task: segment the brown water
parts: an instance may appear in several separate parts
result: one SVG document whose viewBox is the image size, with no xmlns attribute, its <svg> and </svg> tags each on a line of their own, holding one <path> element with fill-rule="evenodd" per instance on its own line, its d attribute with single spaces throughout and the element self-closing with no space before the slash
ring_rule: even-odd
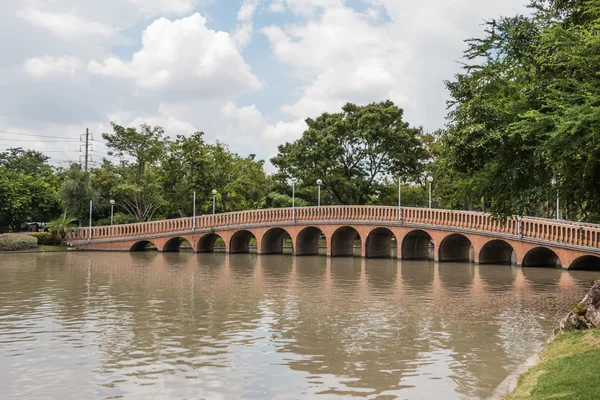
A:
<svg viewBox="0 0 600 400">
<path fill-rule="evenodd" d="M 427 399 L 484 398 L 516 366 L 540 347 L 558 321 L 586 292 L 591 280 L 600 278 L 600 273 L 461 264 L 306 257 L 176 253 L 169 254 L 149 253 L 77 253 L 0 255 L 0 399 L 290 399 L 313 398 Z"/>
</svg>

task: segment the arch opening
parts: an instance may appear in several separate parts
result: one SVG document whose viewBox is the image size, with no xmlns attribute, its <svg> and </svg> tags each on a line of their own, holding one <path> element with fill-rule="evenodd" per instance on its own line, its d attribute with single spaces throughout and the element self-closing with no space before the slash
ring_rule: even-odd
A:
<svg viewBox="0 0 600 400">
<path fill-rule="evenodd" d="M 283 254 L 284 243 L 285 239 L 290 238 L 290 236 L 286 230 L 281 228 L 274 228 L 267 231 L 262 238 L 261 245 L 260 254 Z"/>
<path fill-rule="evenodd" d="M 472 260 L 472 243 L 467 237 L 461 234 L 451 234 L 445 238 L 440 244 L 439 251 L 439 262 L 468 262 Z"/>
<path fill-rule="evenodd" d="M 188 243 L 184 238 L 178 237 L 174 237 L 176 238 L 172 238 L 166 242 L 162 250 L 162 252 L 168 252 L 166 253 L 175 252 L 179 252 L 183 243 L 185 242 Z"/>
<path fill-rule="evenodd" d="M 221 249 L 225 247 L 225 243 L 219 234 L 210 233 L 201 237 L 198 242 L 197 249 L 197 253 L 213 253 L 216 247 L 217 248 Z"/>
<path fill-rule="evenodd" d="M 365 258 L 392 258 L 392 242 L 396 242 L 395 235 L 388 228 L 376 228 L 369 233 L 366 240 L 365 253 Z"/>
<path fill-rule="evenodd" d="M 402 241 L 402 245 L 400 258 L 404 260 L 426 260 L 431 258 L 430 253 L 430 247 L 432 242 L 432 238 L 427 232 L 420 230 L 416 230 L 408 233 Z"/>
<path fill-rule="evenodd" d="M 336 230 L 333 234 L 331 240 L 331 257 L 350 257 L 354 256 L 354 250 L 355 246 L 361 247 L 361 238 L 356 229 L 347 225 Z"/>
<path fill-rule="evenodd" d="M 324 234 L 319 228 L 313 227 L 306 227 L 300 231 L 296 239 L 295 247 L 294 248 L 296 256 L 311 255 L 318 255 L 319 251 L 321 238 L 324 238 Z"/>
<path fill-rule="evenodd" d="M 571 270 L 585 270 L 600 271 L 600 257 L 591 255 L 588 255 L 579 257 L 572 262 L 569 268 Z"/>
<path fill-rule="evenodd" d="M 480 250 L 478 264 L 495 264 L 510 265 L 514 264 L 514 250 L 512 246 L 503 240 L 491 240 L 484 245 Z"/>
<path fill-rule="evenodd" d="M 546 267 L 555 268 L 560 265 L 560 260 L 557 254 L 553 251 L 547 248 L 543 247 L 538 247 L 529 251 L 525 256 L 522 263 L 522 267 Z"/>
<path fill-rule="evenodd" d="M 151 250 L 155 250 L 157 249 L 155 245 L 152 242 L 148 241 L 139 241 L 132 245 L 129 251 L 134 252 L 139 252 Z"/>
<path fill-rule="evenodd" d="M 231 254 L 248 253 L 250 252 L 250 242 L 253 238 L 256 239 L 253 233 L 247 230 L 242 230 L 234 233 L 230 240 L 230 249 L 229 251 Z"/>
</svg>

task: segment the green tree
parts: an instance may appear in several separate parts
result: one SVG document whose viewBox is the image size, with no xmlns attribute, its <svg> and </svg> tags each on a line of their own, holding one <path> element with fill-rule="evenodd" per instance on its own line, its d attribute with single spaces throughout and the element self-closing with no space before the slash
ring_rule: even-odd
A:
<svg viewBox="0 0 600 400">
<path fill-rule="evenodd" d="M 596 220 L 600 219 L 600 152 L 598 147 L 597 133 L 600 126 L 600 78 L 596 70 L 600 60 L 599 5 L 597 1 L 532 1 L 533 15 L 502 18 L 488 22 L 485 37 L 468 41 L 465 70 L 447 85 L 452 97 L 448 128 L 443 137 L 442 162 L 456 178 L 456 192 L 467 189 L 462 196 L 484 197 L 493 212 L 501 215 L 524 214 L 543 216 L 553 216 L 556 193 L 559 189 L 567 216 L 575 219 Z"/>
<path fill-rule="evenodd" d="M 58 191 L 60 184 L 60 178 L 52 166 L 48 165 L 48 158 L 40 152 L 31 150 L 24 150 L 20 148 L 12 148 L 0 154 L 0 226 L 7 227 L 12 230 L 19 230 L 22 223 L 30 220 L 47 221 L 60 214 L 60 208 Z"/>
<path fill-rule="evenodd" d="M 72 163 L 69 167 L 63 174 L 63 180 L 60 191 L 61 201 L 63 210 L 69 215 L 77 217 L 80 220 L 88 215 L 90 200 L 96 200 L 97 197 L 90 184 L 89 173 L 85 173 L 80 163 Z"/>
<path fill-rule="evenodd" d="M 132 128 L 125 128 L 113 123 L 113 134 L 103 133 L 102 136 L 106 141 L 109 148 L 108 155 L 115 155 L 121 159 L 119 166 L 113 166 L 106 162 L 102 166 L 104 179 L 108 179 L 112 184 L 106 193 L 112 198 L 125 210 L 139 221 L 149 221 L 164 203 L 163 193 L 160 180 L 161 172 L 158 164 L 168 149 L 168 141 L 163 138 L 164 130 L 160 127 L 151 127 L 143 123 L 139 130 Z"/>
<path fill-rule="evenodd" d="M 298 179 L 300 183 L 299 192 L 301 196 L 316 192 L 315 188 L 317 179 L 323 179 L 323 196 L 327 202 L 335 204 L 366 204 L 372 196 L 379 196 L 385 179 L 391 176 L 402 176 L 408 179 L 417 179 L 422 171 L 427 154 L 421 142 L 422 129 L 410 127 L 403 119 L 403 111 L 390 101 L 360 106 L 348 103 L 344 106 L 341 113 L 331 114 L 325 113 L 316 119 L 307 119 L 308 129 L 298 141 L 280 146 L 278 155 L 270 160 L 278 169 L 279 180 L 287 180 L 293 177 Z M 312 197 L 309 202 L 315 203 Z"/>
</svg>

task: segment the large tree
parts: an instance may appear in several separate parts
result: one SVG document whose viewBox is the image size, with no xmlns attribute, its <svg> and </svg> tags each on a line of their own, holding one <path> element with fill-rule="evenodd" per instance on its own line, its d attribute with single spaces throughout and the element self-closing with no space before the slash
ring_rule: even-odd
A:
<svg viewBox="0 0 600 400">
<path fill-rule="evenodd" d="M 103 177 L 113 183 L 107 192 L 101 192 L 105 195 L 108 194 L 124 209 L 139 221 L 149 221 L 165 202 L 160 181 L 161 172 L 159 165 L 161 159 L 167 151 L 168 146 L 164 136 L 164 130 L 160 127 L 151 127 L 143 123 L 139 130 L 131 127 L 127 128 L 113 123 L 113 134 L 103 132 L 102 136 L 110 149 L 108 154 L 120 157 L 120 164 L 116 166 L 105 162 L 103 166 Z"/>
<path fill-rule="evenodd" d="M 386 179 L 392 176 L 402 176 L 409 180 L 418 179 L 427 155 L 421 141 L 422 129 L 412 127 L 403 120 L 403 111 L 390 101 L 360 106 L 348 103 L 342 108 L 342 112 L 333 114 L 325 113 L 315 119 L 307 119 L 308 129 L 298 141 L 280 146 L 278 155 L 271 159 L 272 164 L 279 169 L 278 177 L 283 180 L 294 178 L 300 181 L 300 193 L 309 188 L 312 193 L 317 179 L 323 179 L 323 194 L 329 202 L 336 204 L 366 204 L 373 196 L 378 197 L 383 187 Z"/>
<path fill-rule="evenodd" d="M 0 154 L 0 226 L 14 230 L 18 230 L 23 222 L 30 221 L 48 221 L 60 214 L 59 194 L 60 178 L 53 167 L 48 164 L 48 157 L 37 151 L 18 148 L 12 148 Z"/>
<path fill-rule="evenodd" d="M 597 72 L 600 59 L 600 45 L 599 26 L 600 6 L 597 1 L 532 1 L 533 13 L 530 17 L 518 16 L 489 21 L 484 38 L 468 40 L 469 47 L 465 54 L 465 71 L 446 84 L 452 97 L 448 128 L 443 138 L 443 162 L 456 178 L 458 186 L 471 187 L 470 192 L 485 198 L 492 211 L 500 215 L 521 214 L 553 216 L 556 194 L 559 190 L 563 199 L 563 210 L 571 219 L 598 220 L 600 216 L 600 148 L 597 141 L 600 124 L 600 77 Z"/>
</svg>

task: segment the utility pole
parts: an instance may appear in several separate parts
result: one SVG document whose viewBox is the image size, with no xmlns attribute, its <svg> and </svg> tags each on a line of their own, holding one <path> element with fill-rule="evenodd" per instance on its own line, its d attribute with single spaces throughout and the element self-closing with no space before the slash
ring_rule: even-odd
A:
<svg viewBox="0 0 600 400">
<path fill-rule="evenodd" d="M 88 161 L 89 155 L 88 151 L 89 147 L 89 130 L 90 129 L 86 128 L 85 151 L 85 165 L 84 169 L 87 174 L 88 170 Z"/>
<path fill-rule="evenodd" d="M 84 163 L 84 170 L 87 174 L 88 171 L 90 158 L 89 150 L 90 142 L 89 144 L 90 136 L 89 130 L 90 129 L 86 128 L 85 141 Z"/>
</svg>

